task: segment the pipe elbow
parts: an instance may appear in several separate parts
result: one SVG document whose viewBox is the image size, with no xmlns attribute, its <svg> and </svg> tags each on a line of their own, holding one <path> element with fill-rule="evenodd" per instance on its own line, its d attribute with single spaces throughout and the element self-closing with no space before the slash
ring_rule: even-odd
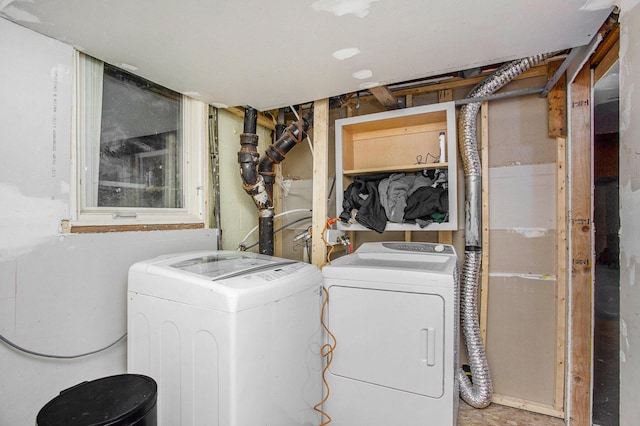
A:
<svg viewBox="0 0 640 426">
<path fill-rule="evenodd" d="M 256 206 L 259 210 L 267 209 L 271 207 L 270 199 L 269 194 L 266 187 L 265 182 L 262 176 L 258 175 L 258 178 L 256 182 L 252 184 L 243 181 L 243 188 L 247 194 L 251 196 Z"/>
</svg>

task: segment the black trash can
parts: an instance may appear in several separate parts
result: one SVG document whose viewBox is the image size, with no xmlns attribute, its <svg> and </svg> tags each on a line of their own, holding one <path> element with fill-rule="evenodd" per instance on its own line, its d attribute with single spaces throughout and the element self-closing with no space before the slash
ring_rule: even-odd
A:
<svg viewBox="0 0 640 426">
<path fill-rule="evenodd" d="M 98 379 L 88 382 L 84 382 L 62 392 L 43 407 L 37 415 L 36 426 L 157 426 L 157 383 L 151 378 L 143 375 L 129 374 L 123 374 Z"/>
</svg>

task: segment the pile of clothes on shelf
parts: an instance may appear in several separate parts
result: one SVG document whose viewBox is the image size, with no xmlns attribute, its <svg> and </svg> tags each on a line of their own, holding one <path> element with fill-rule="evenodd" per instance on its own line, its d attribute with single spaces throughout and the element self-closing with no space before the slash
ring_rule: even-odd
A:
<svg viewBox="0 0 640 426">
<path fill-rule="evenodd" d="M 340 215 L 340 220 L 345 223 L 358 223 L 381 234 L 385 229 L 387 222 L 402 223 L 418 223 L 422 228 L 432 223 L 441 223 L 448 220 L 448 178 L 446 170 L 438 169 L 429 169 L 415 174 L 391 173 L 356 176 L 344 192 L 342 211 Z"/>
</svg>

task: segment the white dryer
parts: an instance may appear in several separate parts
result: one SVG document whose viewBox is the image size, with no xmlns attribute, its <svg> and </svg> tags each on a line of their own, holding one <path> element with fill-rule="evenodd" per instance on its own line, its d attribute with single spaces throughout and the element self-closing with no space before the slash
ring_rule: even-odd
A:
<svg viewBox="0 0 640 426">
<path fill-rule="evenodd" d="M 206 251 L 171 255 L 137 263 L 130 268 L 128 290 L 128 371 L 153 377 L 158 384 L 158 425 L 163 426 L 237 426 L 260 425 L 285 426 L 318 425 L 320 416 L 312 407 L 322 399 L 320 347 L 322 343 L 322 330 L 320 324 L 320 293 L 322 278 L 319 268 L 308 264 L 245 252 L 227 251 Z"/>
<path fill-rule="evenodd" d="M 438 244 L 385 242 L 363 244 L 355 253 L 337 259 L 321 270 L 329 296 L 325 321 L 337 340 L 333 359 L 326 376 L 331 394 L 322 409 L 332 418 L 331 426 L 452 425 L 457 424 L 458 394 L 456 375 L 458 342 L 458 275 L 457 256 L 452 246 Z"/>
</svg>

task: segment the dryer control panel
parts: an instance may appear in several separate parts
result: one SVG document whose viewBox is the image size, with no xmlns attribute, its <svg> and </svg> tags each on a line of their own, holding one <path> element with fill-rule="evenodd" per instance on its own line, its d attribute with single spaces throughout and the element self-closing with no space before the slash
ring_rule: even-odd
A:
<svg viewBox="0 0 640 426">
<path fill-rule="evenodd" d="M 394 250 L 414 252 L 428 253 L 433 254 L 455 254 L 452 246 L 440 244 L 429 243 L 407 242 L 385 242 L 381 245 L 388 249 Z"/>
</svg>

